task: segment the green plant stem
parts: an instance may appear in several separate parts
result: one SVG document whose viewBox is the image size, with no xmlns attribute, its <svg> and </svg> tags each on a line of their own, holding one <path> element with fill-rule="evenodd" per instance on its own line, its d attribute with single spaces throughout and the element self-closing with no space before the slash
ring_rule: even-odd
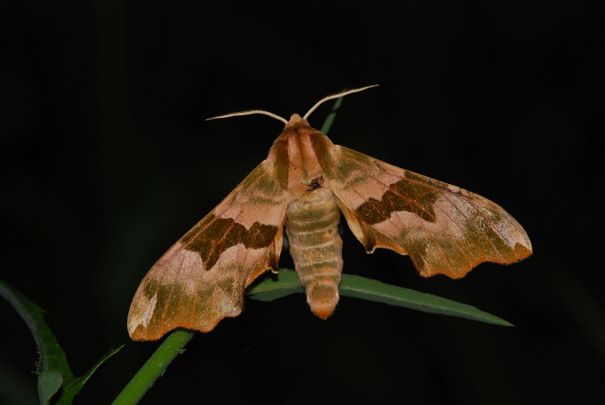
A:
<svg viewBox="0 0 605 405">
<path fill-rule="evenodd" d="M 185 330 L 176 330 L 169 335 L 146 362 L 138 371 L 115 399 L 113 403 L 115 405 L 136 404 L 153 384 L 162 374 L 177 355 L 181 353 L 186 345 L 193 336 L 193 332 Z"/>
</svg>

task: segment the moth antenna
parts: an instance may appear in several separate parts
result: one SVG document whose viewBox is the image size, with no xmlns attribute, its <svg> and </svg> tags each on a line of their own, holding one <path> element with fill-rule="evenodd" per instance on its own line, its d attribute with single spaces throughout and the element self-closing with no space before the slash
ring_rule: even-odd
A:
<svg viewBox="0 0 605 405">
<path fill-rule="evenodd" d="M 364 87 L 347 90 L 334 94 L 325 97 L 319 101 L 309 109 L 303 117 L 306 120 L 310 115 L 312 113 L 322 104 L 327 101 L 338 98 L 343 97 L 347 95 L 360 92 L 375 87 L 379 86 L 379 84 L 376 84 L 367 86 Z"/>
<path fill-rule="evenodd" d="M 222 119 L 227 118 L 239 116 L 252 115 L 258 114 L 261 115 L 266 115 L 287 124 L 288 122 L 287 120 L 273 113 L 263 110 L 247 110 L 245 111 L 235 112 L 217 116 L 206 118 L 206 121 L 218 119 Z"/>
</svg>

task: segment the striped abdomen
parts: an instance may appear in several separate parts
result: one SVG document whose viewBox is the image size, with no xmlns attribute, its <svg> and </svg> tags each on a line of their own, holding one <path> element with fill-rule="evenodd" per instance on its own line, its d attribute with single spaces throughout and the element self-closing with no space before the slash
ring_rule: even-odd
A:
<svg viewBox="0 0 605 405">
<path fill-rule="evenodd" d="M 334 196 L 331 191 L 323 188 L 318 188 L 304 194 L 301 198 L 289 204 L 287 211 L 286 230 L 290 245 L 290 252 L 293 258 L 299 280 L 305 289 L 308 303 L 313 313 L 322 319 L 326 319 L 332 314 L 339 299 L 338 287 L 340 282 L 343 263 L 342 256 L 342 242 L 337 229 L 340 217 L 340 213 Z"/>
</svg>

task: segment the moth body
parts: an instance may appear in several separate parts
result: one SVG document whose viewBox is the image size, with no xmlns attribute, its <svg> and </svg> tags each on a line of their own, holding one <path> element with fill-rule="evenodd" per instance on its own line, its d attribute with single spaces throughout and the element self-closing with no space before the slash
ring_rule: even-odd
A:
<svg viewBox="0 0 605 405">
<path fill-rule="evenodd" d="M 315 138 L 322 137 L 329 142 L 326 136 L 311 127 L 308 122 L 297 114 L 293 114 L 284 130 L 273 144 L 268 157 L 270 161 L 288 162 L 282 168 L 283 184 L 291 198 L 286 213 L 285 227 L 290 243 L 290 251 L 299 280 L 305 289 L 308 303 L 313 313 L 322 319 L 326 319 L 332 314 L 339 299 L 338 286 L 340 282 L 343 263 L 342 256 L 342 241 L 337 231 L 340 215 L 334 194 L 325 186 L 324 175 L 314 145 Z"/>
<path fill-rule="evenodd" d="M 290 242 L 290 253 L 293 258 L 299 280 L 305 289 L 308 303 L 313 313 L 323 319 L 327 319 L 333 312 L 339 299 L 338 287 L 340 282 L 343 264 L 342 253 L 342 241 L 337 229 L 340 215 L 334 195 L 327 189 L 320 187 L 306 193 L 303 197 L 290 203 L 287 209 L 285 226 L 287 235 Z"/>
</svg>

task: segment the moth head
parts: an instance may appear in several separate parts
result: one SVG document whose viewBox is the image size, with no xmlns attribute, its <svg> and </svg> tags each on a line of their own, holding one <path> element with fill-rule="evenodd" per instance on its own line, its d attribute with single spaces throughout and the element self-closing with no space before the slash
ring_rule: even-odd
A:
<svg viewBox="0 0 605 405">
<path fill-rule="evenodd" d="M 271 117 L 284 123 L 286 127 L 302 124 L 308 125 L 307 118 L 320 106 L 327 101 L 340 98 L 350 94 L 357 93 L 378 86 L 378 84 L 366 86 L 363 87 L 347 90 L 324 97 L 312 106 L 302 117 L 298 114 L 291 114 L 290 121 L 269 111 L 256 109 L 230 113 L 212 117 L 206 119 L 206 121 L 210 120 L 221 119 L 239 116 L 252 115 L 258 114 L 259 115 L 265 115 Z"/>
<path fill-rule="evenodd" d="M 286 129 L 288 127 L 293 127 L 299 125 L 304 125 L 309 126 L 309 125 L 308 121 L 304 118 L 302 118 L 299 114 L 295 113 L 291 115 L 289 120 L 286 125 Z"/>
</svg>

